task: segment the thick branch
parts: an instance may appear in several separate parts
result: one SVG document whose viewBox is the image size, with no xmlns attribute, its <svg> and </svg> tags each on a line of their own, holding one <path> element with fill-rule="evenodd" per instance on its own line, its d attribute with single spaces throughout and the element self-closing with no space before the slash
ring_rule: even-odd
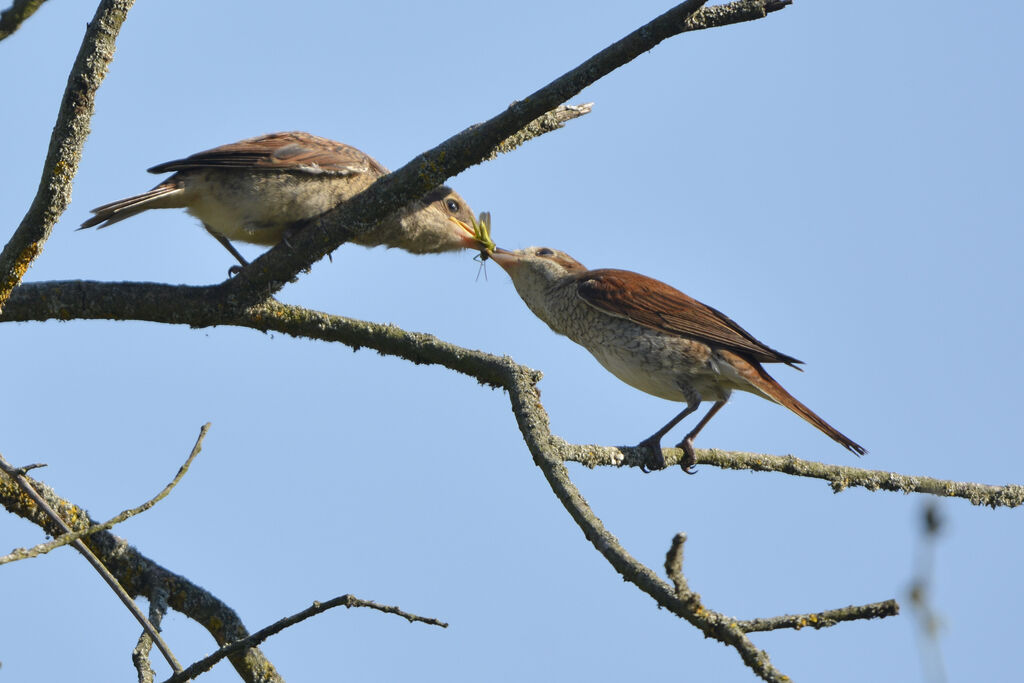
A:
<svg viewBox="0 0 1024 683">
<path fill-rule="evenodd" d="M 53 131 L 37 194 L 15 233 L 0 254 L 0 313 L 14 288 L 20 283 L 29 267 L 41 252 L 54 224 L 70 203 L 72 182 L 80 161 L 82 148 L 90 130 L 89 123 L 94 108 L 95 94 L 104 78 L 115 51 L 115 40 L 133 0 L 102 0 L 86 30 L 81 47 L 69 77 Z"/>
</svg>

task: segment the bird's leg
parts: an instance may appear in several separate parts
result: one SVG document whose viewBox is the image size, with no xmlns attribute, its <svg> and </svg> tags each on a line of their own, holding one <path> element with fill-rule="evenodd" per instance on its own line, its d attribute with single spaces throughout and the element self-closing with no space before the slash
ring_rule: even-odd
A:
<svg viewBox="0 0 1024 683">
<path fill-rule="evenodd" d="M 239 262 L 242 266 L 232 266 L 229 270 L 229 276 L 236 275 L 241 271 L 241 267 L 249 266 L 248 262 L 237 250 L 226 237 L 215 231 L 208 225 L 204 223 L 203 226 L 211 236 L 212 236 L 226 248 Z"/>
<path fill-rule="evenodd" d="M 696 463 L 696 459 L 693 444 L 693 440 L 697 435 L 710 420 L 725 404 L 728 399 L 722 399 L 714 404 L 700 421 L 686 436 L 676 447 L 684 449 L 684 459 L 679 464 L 685 473 L 692 474 L 696 473 L 693 468 Z"/>
<path fill-rule="evenodd" d="M 308 226 L 314 219 L 306 219 L 291 224 L 283 232 L 281 240 L 289 249 L 294 249 L 289 239 L 297 235 L 302 230 Z M 326 230 L 323 226 L 322 221 L 316 221 L 322 233 L 326 234 Z M 331 263 L 333 263 L 333 258 L 330 252 L 327 255 Z"/>
<path fill-rule="evenodd" d="M 645 448 L 650 450 L 653 456 L 651 469 L 665 469 L 666 463 L 661 448 L 660 439 L 683 419 L 698 409 L 701 399 L 696 390 L 689 384 L 679 384 L 687 399 L 687 407 L 677 415 L 658 431 L 638 444 L 637 448 Z M 649 471 L 645 465 L 641 469 L 645 472 Z M 687 460 L 691 457 L 688 453 Z"/>
</svg>

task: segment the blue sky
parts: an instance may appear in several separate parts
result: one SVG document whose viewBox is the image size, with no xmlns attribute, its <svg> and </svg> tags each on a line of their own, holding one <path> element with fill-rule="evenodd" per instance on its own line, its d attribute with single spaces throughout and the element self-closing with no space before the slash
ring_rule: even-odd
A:
<svg viewBox="0 0 1024 683">
<path fill-rule="evenodd" d="M 541 244 L 566 250 L 588 266 L 628 268 L 656 277 L 725 312 L 766 344 L 806 361 L 806 373 L 772 369 L 780 384 L 871 452 L 859 461 L 788 411 L 749 395 L 735 396 L 696 444 L 993 484 L 1024 482 L 1019 446 L 1021 362 L 1022 84 L 1021 8 L 1011 3 L 891 3 L 880 13 L 855 4 L 800 1 L 762 21 L 673 38 L 583 92 L 574 102 L 595 101 L 592 114 L 449 181 L 477 209 L 493 212 L 495 241 L 510 248 Z M 197 464 L 167 500 L 116 530 L 148 556 L 217 594 L 255 630 L 316 600 L 350 593 L 451 622 L 445 631 L 366 611 L 333 611 L 277 635 L 262 648 L 288 681 L 348 676 L 356 680 L 606 680 L 666 676 L 712 681 L 752 680 L 736 653 L 702 637 L 619 578 L 582 536 L 551 493 L 518 435 L 506 396 L 462 376 L 348 348 L 229 328 L 195 330 L 147 323 L 79 322 L 4 325 L 6 406 L 0 413 L 0 452 L 13 463 L 46 462 L 43 479 L 101 520 L 150 497 L 173 476 L 205 421 L 214 423 Z M 90 208 L 152 187 L 151 165 L 252 135 L 298 129 L 349 142 L 393 168 L 470 124 L 485 120 L 670 7 L 670 3 L 290 3 L 140 3 L 130 14 L 98 103 L 70 206 L 27 278 L 208 283 L 223 280 L 231 257 L 182 211 L 153 212 L 102 231 L 74 232 Z M 753 636 L 780 670 L 798 680 L 922 680 L 915 620 L 905 593 L 914 569 L 924 497 L 851 490 L 835 496 L 823 482 L 702 468 L 698 475 L 572 468 L 574 478 L 599 516 L 631 552 L 659 572 L 673 533 L 687 532 L 685 575 L 710 607 L 742 619 L 899 598 L 904 610 L 896 619 Z M 554 431 L 572 442 L 634 445 L 680 408 L 625 386 L 528 312 L 499 268 L 481 275 L 470 255 L 425 256 L 346 245 L 280 293 L 284 302 L 435 334 L 460 345 L 509 356 L 546 374 L 540 386 Z M 0 673 L 10 680 L 133 680 L 130 657 L 138 627 L 80 556 L 67 550 L 0 568 L 0 596 L 9 617 L 0 629 Z M 1024 596 L 1019 587 L 1021 513 L 944 500 L 932 603 L 943 619 L 940 641 L 950 680 L 1006 680 L 1013 675 Z M 13 231 L 32 199 L 61 93 L 93 4 L 49 2 L 0 48 L 0 124 L 6 132 L 1 224 Z M 172 614 L 164 634 L 180 659 L 190 661 L 216 648 L 198 624 Z M 0 550 L 38 543 L 38 528 L 0 516 Z M 203 680 L 238 680 L 224 663 Z"/>
</svg>

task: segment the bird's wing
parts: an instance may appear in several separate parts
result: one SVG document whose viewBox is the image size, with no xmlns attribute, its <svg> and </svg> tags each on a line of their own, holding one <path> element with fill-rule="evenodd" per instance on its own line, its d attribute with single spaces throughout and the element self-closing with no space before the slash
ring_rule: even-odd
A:
<svg viewBox="0 0 1024 683">
<path fill-rule="evenodd" d="M 778 362 L 792 365 L 801 361 L 772 349 L 759 341 L 724 314 L 655 279 L 629 271 L 610 269 L 598 269 L 582 274 L 577 282 L 577 293 L 588 304 L 606 313 L 631 320 L 636 323 L 665 333 L 686 337 L 736 352 L 759 362 Z"/>
<path fill-rule="evenodd" d="M 185 158 L 160 164 L 147 170 L 152 173 L 160 173 L 205 168 L 229 168 L 255 170 L 277 170 L 350 175 L 371 172 L 380 175 L 386 174 L 387 170 L 373 158 L 351 146 L 307 133 L 297 132 L 283 132 L 251 138 L 198 153 Z"/>
</svg>

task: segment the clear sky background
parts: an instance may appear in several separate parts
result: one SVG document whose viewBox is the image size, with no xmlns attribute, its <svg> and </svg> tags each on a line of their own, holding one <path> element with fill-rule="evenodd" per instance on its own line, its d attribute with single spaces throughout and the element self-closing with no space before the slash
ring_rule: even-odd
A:
<svg viewBox="0 0 1024 683">
<path fill-rule="evenodd" d="M 762 21 L 673 38 L 583 92 L 574 102 L 595 101 L 592 114 L 449 181 L 476 209 L 493 211 L 496 242 L 511 249 L 538 243 L 566 250 L 590 267 L 621 267 L 654 276 L 725 312 L 767 344 L 806 361 L 806 373 L 772 370 L 791 392 L 871 452 L 860 461 L 786 410 L 750 395 L 737 395 L 698 439 L 698 446 L 794 455 L 813 460 L 993 484 L 1024 482 L 1020 449 L 1022 306 L 1022 7 L 1015 3 L 897 2 L 885 6 L 802 0 Z M 369 611 L 334 610 L 273 637 L 262 649 L 288 680 L 752 680 L 737 654 L 676 619 L 618 576 L 588 543 L 551 493 L 520 438 L 505 394 L 450 372 L 342 347 L 229 328 L 198 330 L 139 322 L 77 321 L 2 325 L 4 405 L 0 413 L 0 451 L 14 463 L 47 462 L 40 477 L 100 520 L 148 499 L 174 475 L 205 421 L 214 423 L 201 456 L 169 499 L 115 530 L 150 557 L 218 595 L 254 630 L 317 601 L 348 592 L 452 623 L 445 631 Z M 146 190 L 157 182 L 146 167 L 241 138 L 279 130 L 304 130 L 354 144 L 393 169 L 460 130 L 498 112 L 670 7 L 670 2 L 364 3 L 141 1 L 126 22 L 96 109 L 71 203 L 27 280 L 85 279 L 203 284 L 223 281 L 232 258 L 182 211 L 151 212 L 104 231 L 74 231 L 94 206 Z M 685 574 L 710 607 L 742 619 L 821 610 L 896 597 L 904 607 L 898 618 L 752 636 L 795 681 L 923 680 L 918 628 L 907 595 L 919 547 L 924 496 L 832 490 L 821 481 L 701 468 L 699 474 L 571 467 L 572 475 L 598 514 L 629 551 L 660 573 L 672 534 L 687 532 Z M 607 374 L 588 354 L 532 317 L 500 268 L 481 275 L 470 254 L 419 257 L 347 244 L 279 294 L 285 302 L 430 333 L 464 346 L 507 355 L 546 374 L 540 386 L 555 432 L 572 442 L 633 445 L 665 423 L 681 406 L 642 394 Z M 139 628 L 81 557 L 67 550 L 0 568 L 0 681 L 134 681 L 130 658 Z M 943 619 L 939 639 L 950 680 L 1009 680 L 1019 675 L 1023 511 L 984 509 L 945 499 L 932 605 Z M 0 222 L 11 233 L 32 201 L 62 90 L 94 3 L 49 2 L 0 48 L 0 125 L 5 133 Z M 172 613 L 164 634 L 180 659 L 189 662 L 216 648 L 200 625 Z M 41 541 L 37 527 L 0 515 L 0 552 Z M 238 680 L 225 662 L 203 680 Z"/>
</svg>

